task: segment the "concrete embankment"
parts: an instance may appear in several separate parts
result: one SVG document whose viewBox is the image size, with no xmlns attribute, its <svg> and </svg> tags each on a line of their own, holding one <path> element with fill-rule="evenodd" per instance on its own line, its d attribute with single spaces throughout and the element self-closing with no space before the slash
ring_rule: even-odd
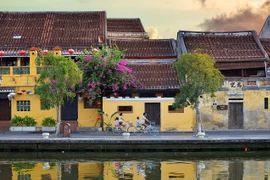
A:
<svg viewBox="0 0 270 180">
<path fill-rule="evenodd" d="M 41 135 L 36 133 L 32 134 L 27 133 L 23 134 L 18 133 L 13 134 L 9 133 L 5 134 L 1 134 L 0 139 L 0 151 L 22 151 L 45 152 L 55 152 L 59 151 L 72 152 L 78 151 L 91 152 L 161 152 L 179 151 L 181 152 L 204 151 L 204 152 L 211 151 L 257 151 L 270 150 L 270 132 L 265 132 L 230 132 L 220 133 L 222 132 L 207 133 L 208 135 L 203 138 L 198 138 L 192 133 L 162 133 L 157 136 L 151 136 L 147 135 L 143 136 L 130 136 L 129 138 L 125 138 L 122 136 L 115 136 L 111 134 L 102 133 L 100 134 L 91 134 L 83 133 L 72 134 L 71 137 L 67 137 L 59 138 L 54 136 L 50 136 L 49 139 L 44 139 Z"/>
<path fill-rule="evenodd" d="M 47 140 L 39 139 L 27 139 L 23 140 L 0 140 L 0 151 L 35 151 L 39 152 L 46 151 L 71 151 L 96 151 L 111 152 L 115 151 L 146 152 L 180 151 L 187 151 L 185 152 L 194 151 L 239 151 L 262 150 L 270 150 L 270 140 L 249 140 L 245 139 L 243 140 L 239 139 L 229 140 L 161 140 L 157 139 L 147 140 L 99 140 L 77 139 L 51 139 Z"/>
</svg>

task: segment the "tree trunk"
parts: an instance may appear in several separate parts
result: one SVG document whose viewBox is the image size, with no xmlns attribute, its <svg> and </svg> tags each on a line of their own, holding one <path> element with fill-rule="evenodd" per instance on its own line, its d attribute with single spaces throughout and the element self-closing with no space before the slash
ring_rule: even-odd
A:
<svg viewBox="0 0 270 180">
<path fill-rule="evenodd" d="M 59 105 L 56 106 L 57 116 L 57 121 L 56 132 L 56 136 L 59 136 L 60 135 L 60 131 L 61 119 L 61 106 Z"/>
<path fill-rule="evenodd" d="M 206 133 L 202 132 L 202 127 L 200 115 L 199 104 L 199 96 L 196 101 L 196 105 L 195 103 L 196 109 L 196 115 L 197 129 L 197 136 L 204 136 L 205 134 Z"/>
</svg>

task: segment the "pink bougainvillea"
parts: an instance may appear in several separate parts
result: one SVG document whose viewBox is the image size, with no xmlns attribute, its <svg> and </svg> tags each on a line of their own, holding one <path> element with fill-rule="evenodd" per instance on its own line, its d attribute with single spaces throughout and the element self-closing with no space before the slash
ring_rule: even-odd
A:
<svg viewBox="0 0 270 180">
<path fill-rule="evenodd" d="M 103 47 L 100 51 L 92 51 L 92 54 L 86 54 L 79 56 L 77 63 L 80 69 L 84 71 L 83 82 L 80 87 L 81 92 L 87 93 L 87 95 L 90 104 L 99 96 L 106 90 L 110 90 L 114 93 L 120 90 L 126 90 L 134 88 L 138 88 L 142 87 L 142 84 L 138 82 L 133 74 L 131 69 L 127 67 L 128 61 L 124 59 L 124 53 L 117 48 L 111 49 Z"/>
</svg>

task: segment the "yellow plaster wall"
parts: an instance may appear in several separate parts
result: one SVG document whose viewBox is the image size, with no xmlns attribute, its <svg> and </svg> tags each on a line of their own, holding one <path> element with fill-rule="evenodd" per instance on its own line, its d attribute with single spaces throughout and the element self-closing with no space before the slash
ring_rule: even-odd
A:
<svg viewBox="0 0 270 180">
<path fill-rule="evenodd" d="M 109 116 L 115 112 L 118 111 L 118 106 L 133 106 L 133 112 L 131 113 L 123 113 L 123 118 L 126 120 L 133 122 L 133 124 L 135 124 L 137 115 L 141 118 L 141 117 L 145 110 L 144 108 L 144 104 L 147 103 L 160 103 L 160 111 L 161 131 L 168 131 L 172 130 L 183 131 L 193 131 L 194 125 L 194 111 L 190 108 L 186 108 L 184 109 L 184 113 L 169 113 L 168 108 L 168 106 L 173 104 L 173 100 L 162 100 L 157 98 L 153 98 L 153 100 L 139 100 L 135 98 L 131 98 L 124 101 L 116 98 L 114 100 L 110 100 L 106 98 L 103 98 L 103 111 L 107 113 L 108 113 Z M 114 126 L 114 120 L 116 116 L 110 121 Z M 109 121 L 106 117 L 103 121 L 107 122 Z"/>
<path fill-rule="evenodd" d="M 270 129 L 270 90 L 260 89 L 262 90 L 250 90 L 240 91 L 241 96 L 236 96 L 228 95 L 229 91 L 219 91 L 215 93 L 215 97 L 210 97 L 210 95 L 204 95 L 200 100 L 200 109 L 202 122 L 205 129 L 213 130 L 222 129 L 228 129 L 229 113 L 229 103 L 232 102 L 242 102 L 243 104 L 244 125 L 244 129 Z M 217 105 L 228 105 L 228 110 L 217 110 Z M 269 108 L 264 110 L 264 98 L 268 98 L 268 104 Z M 237 99 L 242 98 L 244 100 L 228 100 L 231 99 Z M 214 102 L 216 105 L 213 105 Z"/>
<path fill-rule="evenodd" d="M 55 120 L 56 118 L 56 112 L 55 108 L 51 108 L 50 110 L 41 110 L 41 108 L 40 97 L 37 95 L 29 95 L 25 92 L 20 95 L 16 94 L 12 100 L 11 101 L 12 108 L 11 109 L 12 113 L 12 117 L 16 116 L 15 115 L 23 117 L 27 115 L 35 118 L 37 122 L 38 122 L 36 126 L 41 126 L 42 119 L 45 117 L 49 117 L 52 116 Z M 21 101 L 22 100 L 29 100 L 30 102 L 30 111 L 17 111 L 17 101 Z M 27 91 L 29 90 L 33 92 L 33 87 L 18 87 L 20 88 L 16 88 L 15 92 L 21 92 L 22 88 L 23 89 Z"/>
<path fill-rule="evenodd" d="M 95 126 L 100 126 L 100 121 L 99 121 L 96 123 L 98 115 L 97 109 L 96 108 L 86 109 L 84 107 L 84 101 L 82 100 L 83 101 L 78 101 L 78 126 L 89 126 L 91 127 L 97 125 Z"/>
</svg>

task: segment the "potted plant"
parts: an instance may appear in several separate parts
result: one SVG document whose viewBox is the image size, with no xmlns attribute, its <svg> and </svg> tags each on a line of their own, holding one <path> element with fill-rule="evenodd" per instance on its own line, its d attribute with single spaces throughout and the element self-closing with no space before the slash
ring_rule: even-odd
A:
<svg viewBox="0 0 270 180">
<path fill-rule="evenodd" d="M 107 118 L 107 119 L 106 123 L 104 120 L 104 124 L 106 125 L 106 131 L 111 131 L 112 129 L 112 125 L 111 120 L 117 113 L 118 115 L 118 112 L 114 112 L 110 117 L 107 113 L 101 112 L 99 113 L 102 114 L 104 117 L 104 114 Z"/>
<path fill-rule="evenodd" d="M 24 122 L 24 119 L 21 117 L 16 115 L 11 119 L 10 124 L 10 131 L 22 131 Z"/>
<path fill-rule="evenodd" d="M 33 117 L 29 116 L 25 116 L 24 118 L 24 122 L 23 131 L 33 131 L 31 132 L 36 131 L 36 127 L 35 127 L 37 123 L 35 119 Z"/>
<path fill-rule="evenodd" d="M 42 121 L 42 131 L 53 132 L 56 130 L 56 125 L 57 123 L 55 119 L 52 118 L 54 117 L 45 117 Z"/>
</svg>

